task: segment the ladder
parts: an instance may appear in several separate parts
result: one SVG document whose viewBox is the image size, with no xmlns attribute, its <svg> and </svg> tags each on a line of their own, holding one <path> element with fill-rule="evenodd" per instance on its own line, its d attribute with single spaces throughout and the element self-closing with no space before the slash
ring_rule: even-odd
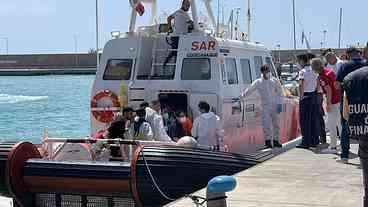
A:
<svg viewBox="0 0 368 207">
<path fill-rule="evenodd" d="M 152 63 L 151 72 L 150 76 L 154 78 L 157 77 L 162 77 L 166 78 L 171 77 L 175 74 L 176 65 L 176 61 L 177 57 L 174 56 L 166 65 L 166 67 L 164 67 L 164 62 L 171 52 L 178 51 L 178 49 L 171 49 L 171 46 L 166 44 L 166 41 L 164 44 L 168 47 L 164 48 L 159 48 L 159 41 L 163 39 L 158 36 L 154 38 L 152 53 Z"/>
</svg>

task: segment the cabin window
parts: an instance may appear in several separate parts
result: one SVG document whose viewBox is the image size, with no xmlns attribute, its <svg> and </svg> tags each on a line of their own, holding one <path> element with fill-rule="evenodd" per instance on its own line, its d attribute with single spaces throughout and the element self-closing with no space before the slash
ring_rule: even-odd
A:
<svg viewBox="0 0 368 207">
<path fill-rule="evenodd" d="M 256 75 L 256 78 L 260 78 L 261 76 L 260 68 L 261 68 L 263 64 L 263 60 L 261 56 L 255 56 L 254 59 L 254 63 Z"/>
<path fill-rule="evenodd" d="M 228 84 L 231 85 L 238 84 L 238 77 L 236 64 L 236 60 L 233 58 L 228 58 L 226 59 L 225 60 L 226 68 L 227 72 Z"/>
<path fill-rule="evenodd" d="M 272 64 L 272 59 L 270 57 L 266 57 L 265 60 L 266 60 L 266 64 L 268 65 L 271 71 L 271 73 L 273 77 L 277 77 L 276 71 L 273 62 Z"/>
<path fill-rule="evenodd" d="M 133 60 L 131 59 L 110 59 L 107 64 L 103 78 L 103 80 L 129 80 L 131 76 L 131 71 L 133 63 Z"/>
<path fill-rule="evenodd" d="M 248 59 L 241 59 L 240 61 L 241 65 L 243 81 L 244 84 L 250 84 L 252 83 L 251 72 L 250 60 Z"/>
<path fill-rule="evenodd" d="M 209 80 L 211 77 L 211 68 L 210 59 L 206 58 L 184 58 L 183 61 L 182 67 L 181 78 L 183 80 Z"/>
</svg>

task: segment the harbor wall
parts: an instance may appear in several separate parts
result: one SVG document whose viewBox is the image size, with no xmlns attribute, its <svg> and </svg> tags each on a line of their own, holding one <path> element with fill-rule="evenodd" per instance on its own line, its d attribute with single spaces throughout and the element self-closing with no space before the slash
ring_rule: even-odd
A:
<svg viewBox="0 0 368 207">
<path fill-rule="evenodd" d="M 38 75 L 61 74 L 95 74 L 96 70 L 96 54 L 81 53 L 75 54 L 69 53 L 71 54 L 40 54 L 0 55 L 0 75 Z M 272 53 L 275 62 L 287 63 L 294 62 L 296 55 L 308 52 L 307 50 L 273 50 Z M 315 49 L 311 51 L 317 55 L 321 54 L 321 49 Z M 337 54 L 342 54 L 345 49 L 336 49 Z"/>
</svg>

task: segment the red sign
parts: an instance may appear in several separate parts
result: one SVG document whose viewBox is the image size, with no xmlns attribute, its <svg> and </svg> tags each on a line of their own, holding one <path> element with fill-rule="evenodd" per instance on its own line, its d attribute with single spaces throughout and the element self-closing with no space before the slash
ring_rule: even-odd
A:
<svg viewBox="0 0 368 207">
<path fill-rule="evenodd" d="M 192 41 L 192 45 L 191 50 L 194 51 L 208 51 L 215 50 L 216 45 L 216 41 L 211 41 L 207 42 L 203 41 L 202 42 L 194 41 L 193 43 Z"/>
</svg>

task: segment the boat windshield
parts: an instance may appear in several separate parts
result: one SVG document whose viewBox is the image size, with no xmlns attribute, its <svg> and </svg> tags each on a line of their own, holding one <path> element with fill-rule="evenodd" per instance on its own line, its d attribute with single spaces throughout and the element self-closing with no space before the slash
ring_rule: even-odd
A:
<svg viewBox="0 0 368 207">
<path fill-rule="evenodd" d="M 110 59 L 107 64 L 105 70 L 103 78 L 105 80 L 129 80 L 131 76 L 131 72 L 133 63 L 133 60 L 131 59 Z"/>
</svg>

